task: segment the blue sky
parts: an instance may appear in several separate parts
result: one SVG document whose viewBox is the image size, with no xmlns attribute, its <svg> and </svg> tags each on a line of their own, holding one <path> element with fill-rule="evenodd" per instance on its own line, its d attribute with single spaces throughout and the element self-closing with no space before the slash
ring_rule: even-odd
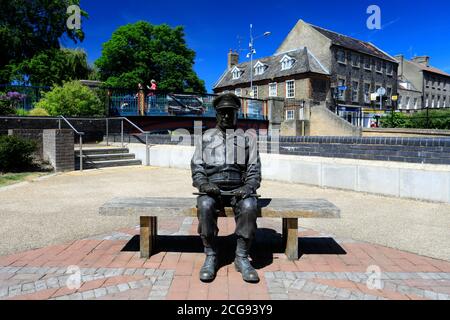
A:
<svg viewBox="0 0 450 320">
<path fill-rule="evenodd" d="M 450 1 L 432 0 L 377 0 L 305 1 L 301 0 L 243 1 L 229 0 L 225 1 L 199 0 L 186 1 L 166 0 L 129 0 L 125 1 L 113 0 L 81 0 L 81 7 L 88 12 L 90 18 L 81 22 L 87 38 L 77 46 L 63 40 L 63 46 L 84 48 L 88 54 L 89 63 L 93 63 L 101 54 L 102 43 L 110 39 L 112 32 L 119 26 L 141 20 L 146 20 L 153 24 L 167 23 L 171 26 L 184 25 L 188 46 L 196 52 L 196 62 L 194 67 L 200 78 L 205 80 L 208 92 L 226 68 L 227 53 L 230 48 L 243 49 L 240 62 L 245 62 L 249 38 L 249 24 L 253 23 L 254 37 L 270 30 L 271 36 L 255 40 L 256 58 L 272 55 L 291 29 L 299 19 L 328 29 L 371 42 L 392 55 L 402 53 L 408 58 L 417 55 L 431 55 L 431 65 L 450 73 Z M 369 16 L 366 12 L 368 6 L 376 4 L 381 8 L 382 30 L 369 30 L 365 24 Z"/>
</svg>

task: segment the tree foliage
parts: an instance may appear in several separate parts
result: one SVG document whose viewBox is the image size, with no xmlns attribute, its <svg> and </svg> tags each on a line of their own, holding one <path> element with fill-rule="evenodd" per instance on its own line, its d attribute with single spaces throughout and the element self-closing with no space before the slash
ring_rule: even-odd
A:
<svg viewBox="0 0 450 320">
<path fill-rule="evenodd" d="M 107 86 L 135 88 L 139 82 L 149 84 L 152 78 L 158 82 L 158 89 L 182 92 L 187 91 L 203 93 L 205 91 L 204 81 L 200 80 L 193 69 L 195 52 L 187 47 L 184 37 L 184 29 L 180 26 L 172 28 L 165 24 L 159 25 L 153 25 L 144 21 L 119 27 L 112 35 L 111 39 L 103 45 L 102 55 L 96 62 L 100 75 L 101 80 L 105 81 Z"/>
<path fill-rule="evenodd" d="M 71 5 L 79 5 L 80 0 L 1 0 L 0 21 L 0 83 L 7 83 L 11 81 L 11 77 L 16 65 L 46 50 L 60 48 L 60 38 L 68 39 L 76 43 L 84 39 L 84 32 L 80 29 L 68 29 L 66 22 L 70 15 L 67 12 L 67 8 Z M 87 12 L 81 11 L 82 17 L 87 17 Z"/>
<path fill-rule="evenodd" d="M 32 84 L 36 86 L 47 86 L 60 85 L 64 82 L 74 80 L 88 79 L 92 71 L 87 62 L 87 56 L 85 51 L 80 49 L 67 49 L 53 49 L 42 51 L 31 58 L 23 61 L 15 67 L 13 79 L 24 84 Z"/>
<path fill-rule="evenodd" d="M 427 110 L 429 111 L 424 110 L 409 115 L 401 113 L 396 113 L 388 115 L 382 118 L 380 123 L 383 128 L 405 128 L 428 129 L 443 129 L 450 130 L 450 110 Z"/>
<path fill-rule="evenodd" d="M 43 108 L 52 116 L 57 116 L 61 115 L 66 116 L 103 116 L 105 113 L 105 105 L 93 91 L 87 87 L 83 85 L 78 81 L 66 82 L 63 86 L 56 86 L 50 91 L 44 94 L 43 98 L 36 104 L 36 108 Z"/>
</svg>

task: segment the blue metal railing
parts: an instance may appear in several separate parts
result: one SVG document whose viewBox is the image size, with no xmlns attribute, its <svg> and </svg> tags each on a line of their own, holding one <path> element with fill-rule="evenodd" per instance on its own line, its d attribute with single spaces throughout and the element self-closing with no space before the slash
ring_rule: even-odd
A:
<svg viewBox="0 0 450 320">
<path fill-rule="evenodd" d="M 204 94 L 177 94 L 158 92 L 152 93 L 146 96 L 142 93 L 132 93 L 131 91 L 125 92 L 123 90 L 117 91 L 110 89 L 110 115 L 115 116 L 173 116 L 196 117 L 215 117 L 215 111 L 213 107 L 213 100 L 216 95 Z M 266 120 L 265 111 L 267 102 L 263 100 L 259 100 L 246 98 L 241 98 L 242 107 L 237 117 L 241 119 Z"/>
<path fill-rule="evenodd" d="M 42 97 L 42 93 L 50 90 L 50 87 L 38 86 L 29 86 L 2 84 L 0 87 L 0 96 L 7 97 L 8 93 L 12 93 L 16 92 L 22 95 L 22 98 L 14 103 L 17 109 L 21 109 L 30 110 L 34 108 L 35 103 L 39 101 Z"/>
</svg>

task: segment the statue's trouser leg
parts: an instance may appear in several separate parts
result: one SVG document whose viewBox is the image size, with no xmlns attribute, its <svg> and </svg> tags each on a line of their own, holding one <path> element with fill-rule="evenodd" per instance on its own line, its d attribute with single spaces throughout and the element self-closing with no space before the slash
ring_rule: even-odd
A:
<svg viewBox="0 0 450 320">
<path fill-rule="evenodd" d="M 241 273 L 244 280 L 248 282 L 254 283 L 259 281 L 259 275 L 251 264 L 248 258 L 251 245 L 255 235 L 257 227 L 256 221 L 257 217 L 257 202 L 256 198 L 249 198 L 240 201 L 236 204 L 235 209 L 236 229 L 237 241 L 235 263 L 236 270 Z"/>
<path fill-rule="evenodd" d="M 237 236 L 238 240 L 238 244 L 236 250 L 236 255 L 242 257 L 248 257 L 249 252 L 252 241 L 254 239 L 257 227 L 257 199 L 253 197 L 238 201 L 234 207 L 236 226 L 235 232 Z"/>
<path fill-rule="evenodd" d="M 198 232 L 201 237 L 206 255 L 217 255 L 217 241 L 216 239 L 218 234 L 217 219 L 217 214 L 216 207 L 217 201 L 212 197 L 206 195 L 198 197 L 197 201 L 199 226 L 198 227 Z"/>
</svg>

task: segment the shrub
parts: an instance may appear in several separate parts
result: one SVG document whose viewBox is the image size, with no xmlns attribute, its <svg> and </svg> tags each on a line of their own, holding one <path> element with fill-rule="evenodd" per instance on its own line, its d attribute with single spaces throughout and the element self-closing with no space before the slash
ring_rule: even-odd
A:
<svg viewBox="0 0 450 320">
<path fill-rule="evenodd" d="M 45 109 L 50 115 L 55 116 L 63 115 L 64 116 L 104 116 L 104 104 L 92 90 L 82 84 L 78 81 L 73 81 L 71 82 L 67 82 L 62 86 L 56 86 L 50 91 L 44 94 L 44 96 L 36 105 L 36 107 Z"/>
<path fill-rule="evenodd" d="M 37 107 L 31 110 L 30 110 L 28 115 L 31 116 L 49 116 L 49 115 L 48 111 L 41 107 Z"/>
<path fill-rule="evenodd" d="M 19 137 L 11 136 L 0 136 L 0 172 L 17 171 L 21 170 L 26 169 L 32 166 L 33 159 L 32 155 L 36 150 L 36 142 L 28 140 Z"/>
<path fill-rule="evenodd" d="M 0 115 L 14 115 L 16 114 L 16 110 L 23 100 L 25 99 L 26 95 L 16 92 L 6 92 L 8 93 L 0 94 Z"/>
<path fill-rule="evenodd" d="M 407 115 L 399 112 L 393 112 L 393 113 L 383 116 L 380 120 L 380 124 L 382 128 L 405 128 L 409 127 L 410 120 L 410 116 Z"/>
<path fill-rule="evenodd" d="M 23 108 L 19 108 L 15 110 L 15 115 L 20 116 L 27 116 L 29 113 L 29 111 Z"/>
</svg>

